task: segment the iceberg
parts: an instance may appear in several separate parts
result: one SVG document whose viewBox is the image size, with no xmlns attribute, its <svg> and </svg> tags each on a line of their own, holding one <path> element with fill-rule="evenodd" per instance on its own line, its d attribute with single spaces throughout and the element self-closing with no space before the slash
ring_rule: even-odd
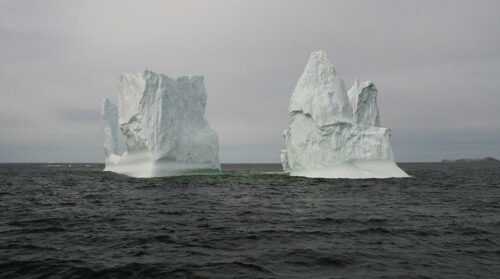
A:
<svg viewBox="0 0 500 279">
<path fill-rule="evenodd" d="M 158 74 L 151 71 L 136 74 L 123 74 L 120 79 L 118 99 L 118 106 L 107 99 L 104 100 L 102 114 L 104 122 L 104 133 L 105 171 L 110 171 L 136 177 L 154 177 L 201 173 L 209 171 L 220 171 L 218 138 L 216 132 L 211 129 L 205 117 L 205 112 L 207 97 L 203 76 L 180 77 L 175 79 L 162 74 Z"/>
<path fill-rule="evenodd" d="M 291 98 L 288 111 L 289 115 L 289 122 L 288 127 L 284 132 L 285 149 L 281 150 L 281 160 L 284 171 L 293 176 L 318 177 L 325 178 L 374 178 L 407 177 L 409 176 L 395 164 L 390 140 L 391 134 L 390 129 L 381 127 L 380 115 L 377 103 L 378 90 L 372 81 L 360 82 L 356 81 L 352 87 L 347 91 L 343 80 L 338 76 L 334 67 L 324 51 L 317 51 L 312 53 L 303 73 L 298 82 Z"/>
</svg>

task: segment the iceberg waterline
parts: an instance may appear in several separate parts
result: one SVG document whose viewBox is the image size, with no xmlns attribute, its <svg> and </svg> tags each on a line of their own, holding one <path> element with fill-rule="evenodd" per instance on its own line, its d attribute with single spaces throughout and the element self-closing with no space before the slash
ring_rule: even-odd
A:
<svg viewBox="0 0 500 279">
<path fill-rule="evenodd" d="M 395 164 L 390 139 L 391 134 L 390 129 L 381 127 L 380 114 L 378 109 L 377 98 L 378 91 L 373 82 L 369 81 L 361 83 L 357 82 L 347 91 L 343 80 L 338 76 L 334 67 L 324 51 L 317 51 L 312 53 L 291 97 L 289 107 L 289 125 L 283 134 L 286 148 L 281 151 L 281 158 L 283 169 L 294 176 L 333 178 L 374 178 L 407 177 L 409 176 Z"/>
<path fill-rule="evenodd" d="M 124 174 L 135 177 L 152 177 L 196 173 L 203 171 L 220 170 L 218 137 L 214 130 L 210 128 L 204 114 L 207 101 L 207 97 L 203 76 L 182 77 L 175 79 L 148 70 L 143 73 L 122 75 L 120 82 L 120 88 L 118 98 L 118 107 L 105 98 L 103 108 L 104 128 L 105 170 Z"/>
</svg>

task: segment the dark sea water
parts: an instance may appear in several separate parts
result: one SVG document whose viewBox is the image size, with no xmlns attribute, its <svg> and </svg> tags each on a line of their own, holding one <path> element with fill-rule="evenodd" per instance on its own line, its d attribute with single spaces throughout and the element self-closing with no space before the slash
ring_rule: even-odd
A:
<svg viewBox="0 0 500 279">
<path fill-rule="evenodd" d="M 278 165 L 226 165 L 222 175 L 145 179 L 135 179 L 101 171 L 103 165 L 0 164 L 0 278 L 402 278 L 500 278 L 500 166 L 493 164 L 422 163 L 400 165 L 415 178 L 375 180 L 336 180 L 299 178 L 259 171 L 279 171 Z"/>
</svg>

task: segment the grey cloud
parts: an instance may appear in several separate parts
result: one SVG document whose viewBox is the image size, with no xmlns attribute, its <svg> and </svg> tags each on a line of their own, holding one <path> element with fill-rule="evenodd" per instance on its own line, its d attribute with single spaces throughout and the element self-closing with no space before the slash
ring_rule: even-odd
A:
<svg viewBox="0 0 500 279">
<path fill-rule="evenodd" d="M 29 127 L 33 125 L 34 124 L 32 120 L 28 118 L 21 115 L 16 115 L 12 113 L 7 114 L 9 113 L 1 112 L 0 110 L 0 118 L 1 128 L 6 129 L 4 128 L 9 128 L 22 126 Z M 3 130 L 1 129 L 0 129 L 1 132 Z"/>
<path fill-rule="evenodd" d="M 61 109 L 57 114 L 59 118 L 63 121 L 72 122 L 76 124 L 84 124 L 88 123 L 93 124 L 99 123 L 101 119 L 101 112 L 97 109 L 70 108 L 69 108 Z"/>
<path fill-rule="evenodd" d="M 204 74 L 209 98 L 207 112 L 211 126 L 220 133 L 222 161 L 278 161 L 282 130 L 286 127 L 288 100 L 310 52 L 317 49 L 325 49 L 348 85 L 356 78 L 374 80 L 380 92 L 380 104 L 384 126 L 392 127 L 396 159 L 404 161 L 430 161 L 448 157 L 493 155 L 500 157 L 500 135 L 491 131 L 500 131 L 500 67 L 500 32 L 499 1 L 406 1 L 387 0 L 381 1 L 274 0 L 246 1 L 152 1 L 143 2 L 123 0 L 97 1 L 66 1 L 58 0 L 36 1 L 20 0 L 16 1 L 0 1 L 0 112 L 25 119 L 40 128 L 30 130 L 15 120 L 0 124 L 0 160 L 5 160 L 7 151 L 9 160 L 27 159 L 23 150 L 30 150 L 36 160 L 102 161 L 102 135 L 98 113 L 102 98 L 116 96 L 119 73 L 142 71 L 147 68 L 170 75 Z"/>
</svg>

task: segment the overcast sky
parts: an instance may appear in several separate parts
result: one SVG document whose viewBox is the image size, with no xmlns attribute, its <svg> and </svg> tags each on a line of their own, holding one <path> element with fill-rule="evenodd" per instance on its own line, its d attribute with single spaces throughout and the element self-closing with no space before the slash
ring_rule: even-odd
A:
<svg viewBox="0 0 500 279">
<path fill-rule="evenodd" d="M 0 0 L 0 162 L 29 161 L 45 162 L 68 161 L 102 162 L 104 157 L 100 107 L 104 97 L 116 98 L 119 75 L 123 72 L 141 72 L 146 68 L 172 76 L 191 74 L 204 74 L 208 96 L 207 117 L 212 127 L 219 133 L 222 162 L 278 162 L 282 130 L 286 128 L 288 100 L 312 50 L 323 49 L 327 51 L 338 72 L 350 87 L 355 78 L 374 80 L 379 90 L 379 101 L 383 126 L 393 128 L 393 145 L 397 161 L 432 161 L 447 158 L 490 156 L 500 157 L 500 15 L 500 1 L 398 1 L 269 0 L 129 1 L 65 1 Z"/>
</svg>

